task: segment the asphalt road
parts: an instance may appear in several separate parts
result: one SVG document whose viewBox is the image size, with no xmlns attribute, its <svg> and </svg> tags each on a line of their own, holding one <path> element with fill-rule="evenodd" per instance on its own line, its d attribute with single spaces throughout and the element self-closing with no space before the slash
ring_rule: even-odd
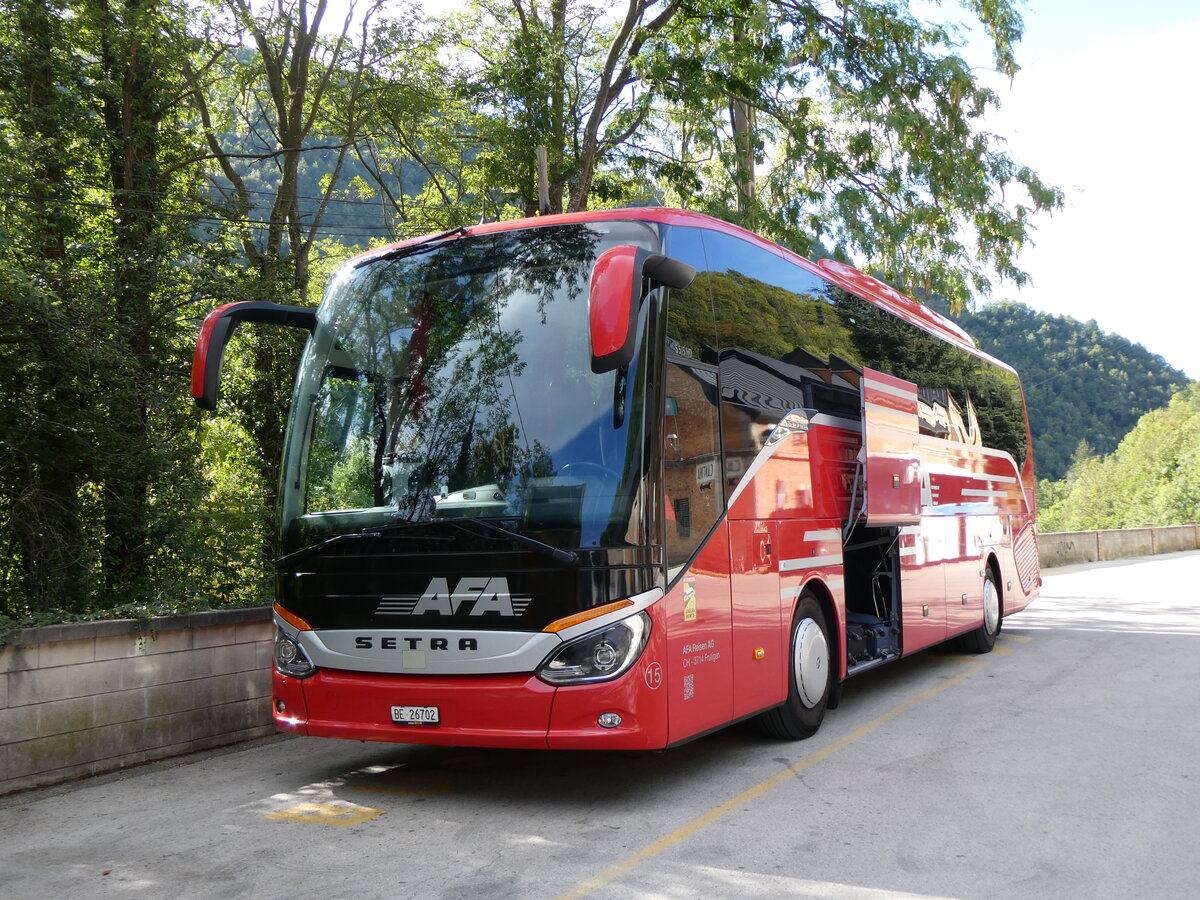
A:
<svg viewBox="0 0 1200 900">
<path fill-rule="evenodd" d="M 747 897 L 1200 897 L 1200 552 L 1050 571 L 1036 607 L 1008 620 L 995 652 L 978 658 L 937 649 L 854 678 L 817 737 L 795 744 L 771 740 L 740 726 L 663 753 L 552 753 L 431 749 L 283 737 L 0 800 L 0 897 L 489 897 L 702 898 Z"/>
</svg>

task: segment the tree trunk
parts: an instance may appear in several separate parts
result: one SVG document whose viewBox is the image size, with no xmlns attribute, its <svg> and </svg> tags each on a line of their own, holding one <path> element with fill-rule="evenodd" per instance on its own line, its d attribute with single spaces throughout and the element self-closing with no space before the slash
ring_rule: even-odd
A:
<svg viewBox="0 0 1200 900">
<path fill-rule="evenodd" d="M 549 142 L 550 152 L 548 167 L 550 174 L 548 186 L 549 196 L 549 212 L 562 214 L 566 175 L 564 163 L 567 135 L 565 95 L 567 54 L 566 39 L 566 20 L 567 0 L 553 0 L 551 7 L 551 25 L 553 45 L 556 53 L 551 83 L 550 108 L 552 129 Z"/>
<path fill-rule="evenodd" d="M 53 201 L 70 194 L 68 157 L 60 144 L 67 104 L 58 88 L 55 60 L 62 40 L 59 10 L 51 3 L 27 0 L 18 4 L 16 15 L 24 41 L 13 52 L 21 99 L 13 125 L 29 147 L 38 148 L 29 159 L 28 180 L 23 186 L 32 199 L 22 226 L 29 229 L 30 258 L 22 261 L 31 281 L 42 285 L 42 301 L 21 316 L 28 328 L 20 349 L 24 358 L 19 377 L 11 383 L 12 406 L 19 410 L 20 423 L 6 422 L 5 468 L 13 480 L 3 486 L 8 496 L 8 523 L 18 548 L 22 591 L 33 609 L 81 609 L 87 596 L 89 566 L 79 492 L 88 472 L 83 422 L 86 400 L 77 376 L 79 349 L 71 346 L 62 325 L 78 314 L 68 246 L 77 222 Z"/>
<path fill-rule="evenodd" d="M 744 216 L 750 215 L 753 209 L 756 189 L 755 185 L 754 110 L 747 101 L 736 97 L 731 103 L 730 110 L 736 161 L 735 182 L 738 189 L 738 211 Z"/>
<path fill-rule="evenodd" d="M 91 0 L 101 43 L 100 77 L 106 82 L 103 110 L 108 139 L 111 200 L 114 211 L 112 290 L 115 348 L 125 355 L 109 374 L 105 388 L 113 443 L 104 480 L 105 539 L 103 564 L 106 588 L 114 593 L 144 580 L 148 569 L 147 512 L 154 459 L 149 414 L 156 366 L 152 346 L 155 306 L 154 294 L 163 270 L 163 240 L 160 233 L 159 153 L 162 121 L 161 77 L 157 69 L 161 59 L 155 49 L 158 0 L 127 0 L 118 20 L 106 0 Z"/>
</svg>

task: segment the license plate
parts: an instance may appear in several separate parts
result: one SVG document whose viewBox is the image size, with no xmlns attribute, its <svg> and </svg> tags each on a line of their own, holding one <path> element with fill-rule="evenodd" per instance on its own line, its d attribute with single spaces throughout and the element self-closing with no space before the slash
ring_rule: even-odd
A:
<svg viewBox="0 0 1200 900">
<path fill-rule="evenodd" d="M 423 725 L 436 725 L 440 723 L 439 708 L 435 706 L 391 706 L 391 713 L 392 721 L 397 724 L 410 725 L 418 724 Z"/>
</svg>

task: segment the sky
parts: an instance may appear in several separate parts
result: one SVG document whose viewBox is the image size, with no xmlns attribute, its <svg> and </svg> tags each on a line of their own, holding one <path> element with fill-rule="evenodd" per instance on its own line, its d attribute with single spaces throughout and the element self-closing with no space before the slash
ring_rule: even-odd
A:
<svg viewBox="0 0 1200 900">
<path fill-rule="evenodd" d="M 1021 9 L 1026 31 L 1017 56 L 1022 69 L 1011 82 L 998 78 L 993 85 L 1002 96 L 1002 108 L 989 118 L 988 128 L 1007 138 L 1010 154 L 1066 193 L 1065 209 L 1036 219 L 1035 245 L 1024 249 L 1018 263 L 1033 281 L 1022 289 L 1000 284 L 991 300 L 1012 299 L 1044 312 L 1097 322 L 1101 329 L 1139 343 L 1194 379 L 1200 379 L 1200 278 L 1192 273 L 1200 259 L 1200 37 L 1200 3 L 1175 0 L 1031 0 Z"/>
</svg>

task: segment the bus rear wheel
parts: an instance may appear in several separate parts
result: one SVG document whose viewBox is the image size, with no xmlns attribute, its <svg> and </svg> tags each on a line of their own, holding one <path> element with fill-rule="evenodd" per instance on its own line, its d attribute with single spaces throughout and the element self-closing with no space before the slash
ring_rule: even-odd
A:
<svg viewBox="0 0 1200 900">
<path fill-rule="evenodd" d="M 992 651 L 1001 628 L 1001 595 L 992 569 L 989 565 L 985 572 L 983 588 L 983 610 L 984 618 L 982 624 L 972 631 L 960 636 L 956 642 L 958 649 L 968 653 L 986 653 Z"/>
<path fill-rule="evenodd" d="M 758 721 L 763 730 L 769 735 L 783 739 L 797 740 L 809 737 L 818 730 L 827 709 L 834 677 L 833 662 L 825 617 L 815 596 L 807 589 L 800 596 L 793 619 L 789 664 L 789 693 L 785 703 L 762 714 Z"/>
</svg>

